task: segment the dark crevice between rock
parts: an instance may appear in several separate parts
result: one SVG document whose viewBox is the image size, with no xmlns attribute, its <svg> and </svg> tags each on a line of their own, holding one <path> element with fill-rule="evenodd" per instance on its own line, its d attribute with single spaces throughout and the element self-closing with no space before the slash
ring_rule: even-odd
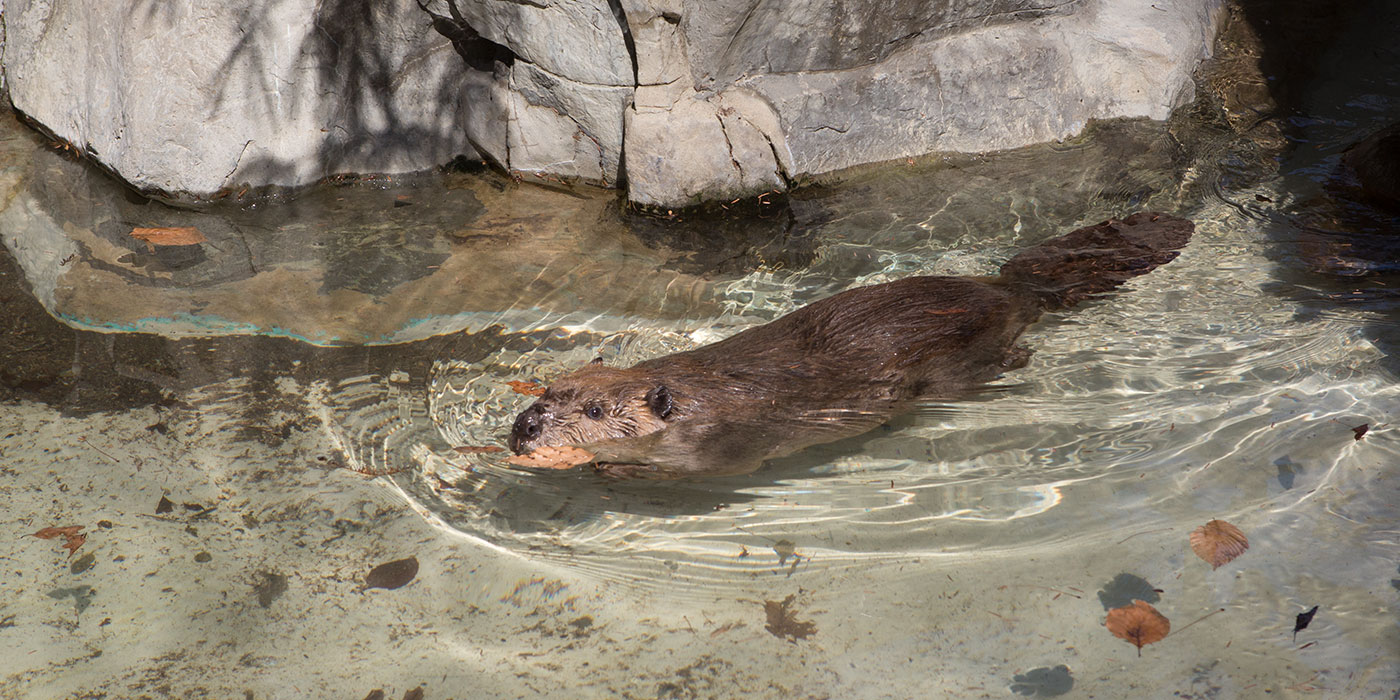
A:
<svg viewBox="0 0 1400 700">
<path fill-rule="evenodd" d="M 779 153 L 777 146 L 769 135 L 761 129 L 757 129 L 768 145 L 773 156 L 775 165 L 775 171 L 783 181 L 785 188 L 790 190 L 795 186 L 792 178 L 790 174 L 787 170 Z"/>
<path fill-rule="evenodd" d="M 472 69 L 484 72 L 497 72 L 499 63 L 502 68 L 512 66 L 517 55 L 509 48 L 484 37 L 465 19 L 457 8 L 455 0 L 447 0 L 446 3 L 450 16 L 434 13 L 420 0 L 417 5 L 432 18 L 433 27 L 437 32 L 450 40 L 455 50 Z"/>
<path fill-rule="evenodd" d="M 723 117 L 716 114 L 716 118 L 719 123 L 721 133 L 725 140 L 727 150 L 731 163 L 739 174 L 741 186 L 743 179 L 743 167 L 734 155 L 733 148 Z"/>
<path fill-rule="evenodd" d="M 631 62 L 634 94 L 636 88 L 639 84 L 639 68 L 636 47 L 625 12 L 620 0 L 609 0 L 609 6 L 621 32 L 625 48 L 628 53 Z M 624 120 L 624 133 L 619 145 L 618 158 L 618 174 L 615 186 L 621 191 L 625 191 L 628 178 L 626 167 L 626 149 L 625 118 Z"/>
<path fill-rule="evenodd" d="M 449 40 L 456 51 L 470 69 L 491 74 L 497 78 L 503 77 L 516 60 L 516 54 L 508 47 L 485 38 L 466 20 L 457 7 L 455 0 L 446 0 L 449 16 L 432 12 L 425 3 L 419 0 L 418 5 L 422 11 L 431 17 L 434 30 Z M 491 150 L 467 133 L 467 141 L 483 159 L 494 161 Z M 494 164 L 504 171 L 509 171 L 509 140 L 504 144 L 505 160 Z"/>
<path fill-rule="evenodd" d="M 633 84 L 634 89 L 639 83 L 639 75 L 637 51 L 624 8 L 621 4 L 621 0 L 608 0 L 610 9 L 619 26 L 625 47 L 631 61 Z"/>
</svg>

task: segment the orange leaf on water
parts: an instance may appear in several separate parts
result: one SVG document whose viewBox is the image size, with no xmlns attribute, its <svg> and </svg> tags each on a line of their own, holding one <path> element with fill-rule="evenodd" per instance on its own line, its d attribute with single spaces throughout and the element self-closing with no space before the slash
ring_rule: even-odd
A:
<svg viewBox="0 0 1400 700">
<path fill-rule="evenodd" d="M 1167 636 L 1170 630 L 1170 621 L 1149 604 L 1140 600 L 1134 600 L 1132 605 L 1113 609 L 1108 612 L 1105 624 L 1108 630 L 1117 637 L 1135 644 L 1138 649 L 1139 656 L 1144 645 L 1159 641 Z"/>
<path fill-rule="evenodd" d="M 37 538 L 46 539 L 65 538 L 65 543 L 61 546 L 70 552 L 70 556 L 85 543 L 87 535 L 80 532 L 85 527 L 80 525 L 52 527 L 44 528 L 32 535 Z"/>
<path fill-rule="evenodd" d="M 1237 527 L 1225 521 L 1214 519 L 1191 532 L 1189 540 L 1191 548 L 1197 555 L 1215 568 L 1222 566 L 1237 557 L 1248 549 L 1248 539 Z"/>
<path fill-rule="evenodd" d="M 84 533 L 77 533 L 67 537 L 65 542 L 63 548 L 69 550 L 70 556 L 85 543 L 87 535 Z"/>
<path fill-rule="evenodd" d="M 538 448 L 528 454 L 509 457 L 507 462 L 516 466 L 562 470 L 569 469 L 593 461 L 594 455 L 580 448 L 568 446 L 547 446 Z"/>
<path fill-rule="evenodd" d="M 130 232 L 132 237 L 145 242 L 152 246 L 157 245 L 177 246 L 192 245 L 207 242 L 207 238 L 195 227 L 136 227 Z"/>
<path fill-rule="evenodd" d="M 80 525 L 72 525 L 74 526 L 50 527 L 44 528 L 33 534 L 34 537 L 42 539 L 51 539 L 75 535 L 81 531 L 85 527 Z"/>
<path fill-rule="evenodd" d="M 542 396 L 548 388 L 533 381 L 523 381 L 513 380 L 505 383 L 517 393 L 532 396 Z"/>
</svg>

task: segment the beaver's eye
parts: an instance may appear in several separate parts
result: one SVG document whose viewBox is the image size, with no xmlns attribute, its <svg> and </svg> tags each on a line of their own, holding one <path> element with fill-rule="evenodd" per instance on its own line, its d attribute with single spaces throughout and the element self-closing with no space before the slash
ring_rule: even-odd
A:
<svg viewBox="0 0 1400 700">
<path fill-rule="evenodd" d="M 589 418 L 595 420 L 601 419 L 603 415 L 602 408 L 597 404 L 588 406 L 585 410 L 585 415 Z"/>
</svg>

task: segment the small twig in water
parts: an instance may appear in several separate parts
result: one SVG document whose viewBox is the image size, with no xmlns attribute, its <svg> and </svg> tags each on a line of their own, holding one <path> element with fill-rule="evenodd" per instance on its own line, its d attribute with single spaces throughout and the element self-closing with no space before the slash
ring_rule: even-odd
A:
<svg viewBox="0 0 1400 700">
<path fill-rule="evenodd" d="M 1214 615 L 1225 611 L 1225 608 L 1220 608 L 1193 621 L 1174 632 L 1179 633 L 1193 625 Z"/>
<path fill-rule="evenodd" d="M 116 463 L 120 465 L 121 461 L 108 453 L 87 441 L 85 437 L 79 437 L 77 441 L 82 442 L 104 456 Z"/>
<path fill-rule="evenodd" d="M 1129 540 L 1140 535 L 1148 534 L 1156 532 L 1169 531 L 1174 528 L 1169 527 L 1143 531 L 1133 534 L 1115 543 L 1120 545 Z"/>
<path fill-rule="evenodd" d="M 1041 585 L 1029 584 L 1011 584 L 999 586 L 997 590 L 1004 590 L 1008 588 L 1036 588 L 1050 591 L 1060 595 L 1068 595 L 1078 599 L 1083 597 L 1072 593 L 1068 593 L 1055 588 Z"/>
</svg>

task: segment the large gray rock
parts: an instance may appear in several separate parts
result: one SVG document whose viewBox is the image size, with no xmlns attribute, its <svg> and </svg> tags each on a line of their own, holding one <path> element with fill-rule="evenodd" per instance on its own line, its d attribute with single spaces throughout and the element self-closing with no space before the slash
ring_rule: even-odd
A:
<svg viewBox="0 0 1400 700">
<path fill-rule="evenodd" d="M 10 0 L 6 7 L 4 59 L 12 101 L 17 108 L 141 188 L 204 194 L 243 183 L 297 185 L 339 172 L 399 172 L 433 167 L 460 153 L 473 153 L 462 124 L 471 77 L 445 37 L 426 30 L 429 21 L 413 0 L 297 2 L 176 3 L 124 0 L 96 3 L 55 0 Z"/>
<path fill-rule="evenodd" d="M 1221 13 L 1220 0 L 1156 3 L 1149 0 L 1081 0 L 1072 3 L 1037 0 L 967 0 L 963 2 L 836 0 L 796 3 L 773 0 L 670 0 L 671 29 L 685 50 L 644 53 L 638 40 L 639 74 L 685 75 L 692 93 L 670 110 L 677 126 L 694 122 L 694 99 L 716 104 L 740 91 L 778 125 L 763 131 L 779 158 L 779 183 L 856 165 L 943 151 L 987 151 L 1064 138 L 1081 131 L 1090 120 L 1120 117 L 1163 118 L 1193 96 L 1192 70 L 1209 52 Z M 629 123 L 647 127 L 625 133 L 629 194 L 634 201 L 665 205 L 695 203 L 698 198 L 768 190 L 771 177 L 745 184 L 738 174 L 773 168 L 773 157 L 755 152 L 751 161 L 722 158 L 729 144 L 705 132 L 676 129 L 668 143 L 656 138 L 666 115 L 643 115 L 640 98 Z M 643 25 L 633 24 L 634 36 L 655 32 L 655 21 L 642 12 Z M 665 160 L 677 161 L 669 169 L 688 173 L 655 178 Z M 641 68 L 647 58 L 672 62 L 666 70 Z M 634 162 L 647 168 L 644 178 L 634 171 Z"/>
<path fill-rule="evenodd" d="M 461 154 L 478 155 L 521 174 L 626 185 L 631 200 L 664 208 L 781 189 L 807 176 L 861 164 L 936 152 L 1004 149 L 1073 135 L 1095 118 L 1163 117 L 1192 96 L 1191 72 L 1211 47 L 1222 0 L 815 0 L 428 0 L 421 6 L 414 0 L 254 0 L 194 9 L 187 4 L 129 0 L 94 4 L 65 0 L 8 0 L 3 54 L 14 105 L 61 137 L 69 140 L 139 187 L 202 194 L 242 183 L 298 185 L 338 172 L 393 172 L 427 168 Z"/>
</svg>

